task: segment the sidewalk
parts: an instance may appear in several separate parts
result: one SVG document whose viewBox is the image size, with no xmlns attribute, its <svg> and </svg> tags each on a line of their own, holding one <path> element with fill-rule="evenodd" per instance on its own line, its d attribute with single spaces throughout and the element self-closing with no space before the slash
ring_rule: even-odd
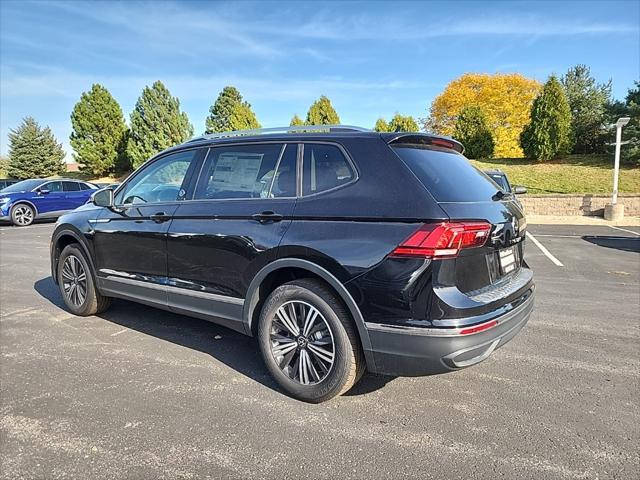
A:
<svg viewBox="0 0 640 480">
<path fill-rule="evenodd" d="M 590 216 L 572 216 L 550 215 L 532 215 L 526 215 L 527 223 L 530 224 L 585 225 L 602 225 L 625 226 L 640 226 L 640 217 L 626 217 L 619 221 L 607 221 L 600 217 Z"/>
</svg>

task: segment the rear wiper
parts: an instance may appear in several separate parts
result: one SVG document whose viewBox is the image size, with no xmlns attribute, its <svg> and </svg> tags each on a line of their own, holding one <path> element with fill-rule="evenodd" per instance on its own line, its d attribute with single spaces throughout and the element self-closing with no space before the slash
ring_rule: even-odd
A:
<svg viewBox="0 0 640 480">
<path fill-rule="evenodd" d="M 508 199 L 513 197 L 513 194 L 510 192 L 506 192 L 502 190 L 499 190 L 492 196 L 492 200 L 497 201 L 503 200 L 504 199 Z"/>
</svg>

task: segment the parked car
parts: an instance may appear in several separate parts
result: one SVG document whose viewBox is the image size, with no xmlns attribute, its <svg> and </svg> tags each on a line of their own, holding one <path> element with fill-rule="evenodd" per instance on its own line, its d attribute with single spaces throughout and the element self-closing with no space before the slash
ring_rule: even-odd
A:
<svg viewBox="0 0 640 480">
<path fill-rule="evenodd" d="M 20 181 L 16 179 L 0 179 L 0 190 L 4 189 L 5 188 L 18 182 Z"/>
<path fill-rule="evenodd" d="M 35 219 L 44 218 L 55 218 L 84 204 L 97 189 L 89 183 L 70 179 L 30 179 L 21 181 L 0 190 L 0 220 L 9 221 L 17 226 L 29 226 Z"/>
<path fill-rule="evenodd" d="M 517 185 L 512 186 L 505 172 L 499 169 L 491 169 L 483 171 L 507 193 L 512 193 L 518 195 L 527 193 L 526 187 Z"/>
<path fill-rule="evenodd" d="M 499 169 L 490 169 L 488 170 L 484 170 L 484 173 L 488 175 L 505 193 L 509 194 L 514 195 L 514 200 L 518 205 L 522 207 L 520 200 L 516 196 L 527 193 L 526 187 L 515 185 L 512 187 L 506 173 Z"/>
<path fill-rule="evenodd" d="M 106 188 L 111 188 L 115 190 L 120 184 L 118 183 L 99 183 L 91 182 L 92 184 L 93 185 L 99 189 Z"/>
<path fill-rule="evenodd" d="M 512 339 L 527 322 L 533 306 L 534 286 L 532 272 L 523 261 L 526 224 L 521 208 L 509 197 L 497 196 L 497 186 L 464 158 L 462 145 L 452 139 L 421 133 L 378 133 L 352 127 L 302 127 L 207 135 L 157 154 L 129 177 L 117 190 L 100 190 L 88 204 L 60 218 L 51 240 L 51 272 L 68 309 L 76 315 L 93 315 L 108 308 L 114 296 L 215 322 L 256 338 L 267 368 L 278 384 L 293 397 L 310 402 L 325 401 L 350 389 L 366 370 L 385 375 L 423 375 L 455 371 L 478 363 Z"/>
</svg>

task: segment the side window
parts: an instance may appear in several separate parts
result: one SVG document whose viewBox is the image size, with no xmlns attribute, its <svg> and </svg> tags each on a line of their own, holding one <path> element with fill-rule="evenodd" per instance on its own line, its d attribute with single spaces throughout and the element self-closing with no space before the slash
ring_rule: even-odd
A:
<svg viewBox="0 0 640 480">
<path fill-rule="evenodd" d="M 178 200 L 181 194 L 182 185 L 190 165 L 199 150 L 189 150 L 168 155 L 148 165 L 130 181 L 122 191 L 118 193 L 115 204 L 123 204 L 165 202 Z"/>
<path fill-rule="evenodd" d="M 84 183 L 78 183 L 80 190 L 91 190 L 91 187 L 88 185 Z"/>
<path fill-rule="evenodd" d="M 45 184 L 40 187 L 41 190 L 47 190 L 50 192 L 61 192 L 62 190 L 62 182 L 58 181 L 53 181 L 55 182 L 49 182 Z"/>
<path fill-rule="evenodd" d="M 309 195 L 325 191 L 347 183 L 355 178 L 354 171 L 342 152 L 337 146 L 322 144 L 304 144 L 303 171 L 303 195 Z"/>
<path fill-rule="evenodd" d="M 79 191 L 80 189 L 78 182 L 64 181 L 63 183 L 62 181 L 63 187 L 63 191 L 68 192 L 75 191 Z"/>
<path fill-rule="evenodd" d="M 226 199 L 269 198 L 274 176 L 278 161 L 283 151 L 283 144 L 258 144 L 256 145 L 242 145 L 211 148 L 207 157 L 195 195 L 195 199 Z"/>
</svg>

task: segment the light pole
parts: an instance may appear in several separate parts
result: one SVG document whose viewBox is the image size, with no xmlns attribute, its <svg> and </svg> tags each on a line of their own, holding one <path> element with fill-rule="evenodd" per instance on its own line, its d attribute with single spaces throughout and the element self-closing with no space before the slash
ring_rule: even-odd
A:
<svg viewBox="0 0 640 480">
<path fill-rule="evenodd" d="M 612 203 L 605 206 L 605 220 L 618 220 L 624 217 L 624 205 L 617 205 L 619 175 L 620 151 L 622 142 L 621 140 L 622 128 L 630 122 L 630 117 L 622 117 L 615 123 L 616 131 L 615 158 L 614 159 L 614 171 L 613 188 Z"/>
</svg>

